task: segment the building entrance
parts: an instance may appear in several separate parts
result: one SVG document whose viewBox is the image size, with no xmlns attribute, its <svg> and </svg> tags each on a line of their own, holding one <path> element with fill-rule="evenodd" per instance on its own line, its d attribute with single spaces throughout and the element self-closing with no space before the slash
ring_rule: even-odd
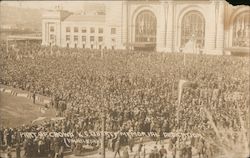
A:
<svg viewBox="0 0 250 158">
<path fill-rule="evenodd" d="M 136 50 L 151 51 L 155 50 L 156 46 L 156 35 L 157 21 L 155 16 L 151 11 L 145 10 L 138 14 L 138 15 L 135 22 L 135 38 L 134 49 Z"/>
</svg>

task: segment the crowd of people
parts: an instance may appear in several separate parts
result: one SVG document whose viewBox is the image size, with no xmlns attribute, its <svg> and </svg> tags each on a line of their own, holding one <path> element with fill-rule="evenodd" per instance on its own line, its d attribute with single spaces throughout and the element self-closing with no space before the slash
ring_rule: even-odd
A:
<svg viewBox="0 0 250 158">
<path fill-rule="evenodd" d="M 218 147 L 207 141 L 216 137 L 213 124 L 219 130 L 226 129 L 237 132 L 242 129 L 241 118 L 247 124 L 247 107 L 249 88 L 249 59 L 244 57 L 201 55 L 185 54 L 185 65 L 183 61 L 183 54 L 177 53 L 165 53 L 119 50 L 97 50 L 42 47 L 38 44 L 33 43 L 28 45 L 24 43 L 20 43 L 15 46 L 6 49 L 6 44 L 2 43 L 1 47 L 0 84 L 6 85 L 53 98 L 50 106 L 58 110 L 58 116 L 66 117 L 62 121 L 46 123 L 46 126 L 30 125 L 14 129 L 2 127 L 0 134 L 2 145 L 11 145 L 22 143 L 27 157 L 32 157 L 42 151 L 39 147 L 34 150 L 27 146 L 37 147 L 31 143 L 44 144 L 51 155 L 62 155 L 65 144 L 59 140 L 52 140 L 47 138 L 30 140 L 22 138 L 18 139 L 18 132 L 29 131 L 60 131 L 80 134 L 86 131 L 102 131 L 102 119 L 106 117 L 106 131 L 113 132 L 123 131 L 150 132 L 162 133 L 167 132 L 201 133 L 206 139 L 198 139 L 190 144 L 198 149 L 202 146 L 206 146 L 198 151 L 201 156 L 213 157 L 213 154 L 218 153 Z M 195 83 L 194 87 L 184 88 L 180 104 L 178 104 L 178 84 L 181 79 Z M 114 139 L 114 146 L 118 141 L 120 146 L 129 144 L 128 139 L 119 138 Z M 178 149 L 183 149 L 182 154 L 190 156 L 189 147 L 182 147 L 178 144 Z M 78 146 L 72 143 L 72 151 Z M 99 147 L 97 142 L 94 146 Z M 32 153 L 28 151 L 37 151 Z M 176 150 L 175 146 L 172 151 Z"/>
</svg>

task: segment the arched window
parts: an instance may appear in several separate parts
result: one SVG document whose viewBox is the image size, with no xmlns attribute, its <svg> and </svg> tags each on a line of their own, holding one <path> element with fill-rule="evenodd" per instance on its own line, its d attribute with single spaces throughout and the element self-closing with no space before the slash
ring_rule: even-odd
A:
<svg viewBox="0 0 250 158">
<path fill-rule="evenodd" d="M 185 47 L 185 46 L 189 41 L 193 41 L 196 45 L 197 48 L 204 48 L 205 26 L 205 21 L 203 16 L 200 12 L 196 11 L 192 11 L 183 16 L 181 27 L 181 47 Z"/>
<path fill-rule="evenodd" d="M 233 25 L 233 35 L 232 46 L 237 47 L 249 47 L 250 45 L 250 13 L 248 12 L 244 12 L 235 18 Z"/>
<path fill-rule="evenodd" d="M 138 42 L 156 42 L 156 29 L 157 23 L 155 15 L 150 11 L 143 11 L 137 16 L 135 26 L 135 41 Z"/>
</svg>

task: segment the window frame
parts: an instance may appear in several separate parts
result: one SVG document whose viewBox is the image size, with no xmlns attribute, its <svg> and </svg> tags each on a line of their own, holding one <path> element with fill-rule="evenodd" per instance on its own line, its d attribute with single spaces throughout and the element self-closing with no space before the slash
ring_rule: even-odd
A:
<svg viewBox="0 0 250 158">
<path fill-rule="evenodd" d="M 90 36 L 90 42 L 95 42 L 95 36 Z M 93 37 L 93 41 L 92 39 Z"/>
<path fill-rule="evenodd" d="M 111 28 L 111 34 L 114 35 L 116 34 L 116 28 Z"/>
<path fill-rule="evenodd" d="M 74 27 L 74 33 L 78 33 L 79 32 L 79 28 L 78 27 Z"/>
<path fill-rule="evenodd" d="M 70 33 L 71 32 L 71 28 L 70 27 L 66 27 L 66 33 Z"/>
<path fill-rule="evenodd" d="M 90 27 L 90 33 L 93 33 L 91 34 L 95 33 L 95 27 Z"/>
<path fill-rule="evenodd" d="M 73 40 L 74 38 L 74 42 L 78 42 L 79 40 L 79 39 L 78 35 L 74 35 Z M 77 38 L 76 39 L 76 37 L 77 37 Z"/>
</svg>

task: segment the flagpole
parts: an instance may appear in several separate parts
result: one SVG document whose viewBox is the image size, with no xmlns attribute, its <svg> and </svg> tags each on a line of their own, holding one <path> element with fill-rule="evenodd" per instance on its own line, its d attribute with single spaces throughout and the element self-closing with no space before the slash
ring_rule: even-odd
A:
<svg viewBox="0 0 250 158">
<path fill-rule="evenodd" d="M 7 36 L 6 47 L 6 52 L 8 53 L 9 52 L 8 49 L 8 38 Z"/>
<path fill-rule="evenodd" d="M 50 45 L 50 55 L 52 55 L 52 42 Z"/>
<path fill-rule="evenodd" d="M 105 158 L 106 157 L 105 150 L 105 138 L 106 118 L 105 113 L 106 113 L 105 111 L 106 101 L 104 97 L 104 86 L 101 91 L 102 95 L 101 93 L 103 99 L 103 103 L 102 110 L 103 114 L 102 115 L 102 125 L 101 140 L 101 152 L 102 158 Z M 106 84 L 105 87 L 106 89 Z"/>
<path fill-rule="evenodd" d="M 178 86 L 178 102 L 177 107 L 178 105 L 177 110 L 177 122 L 178 130 L 180 127 L 180 115 L 179 115 L 181 103 L 182 93 L 183 90 L 182 90 L 184 82 L 185 81 L 180 80 Z"/>
</svg>

